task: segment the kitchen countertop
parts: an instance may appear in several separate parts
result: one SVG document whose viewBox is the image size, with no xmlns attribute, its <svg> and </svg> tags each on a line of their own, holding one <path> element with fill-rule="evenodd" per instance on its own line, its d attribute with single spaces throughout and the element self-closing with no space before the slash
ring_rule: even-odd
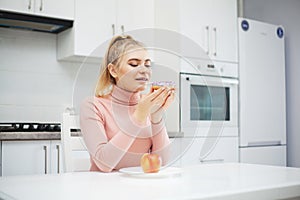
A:
<svg viewBox="0 0 300 200">
<path fill-rule="evenodd" d="M 234 199 L 253 199 L 257 200 L 276 199 L 300 198 L 300 169 L 283 167 L 261 165 L 234 163 L 228 163 L 226 164 L 205 164 L 186 167 L 182 168 L 182 173 L 176 176 L 155 177 L 149 178 L 132 176 L 117 172 L 111 173 L 89 172 L 77 172 L 73 173 L 40 175 L 7 177 L 0 177 L 0 199 L 20 199 L 24 200 L 43 199 L 54 199 L 58 200 L 73 199 L 87 199 L 91 200 L 108 199 L 191 199 L 215 199 L 219 200 Z"/>
<path fill-rule="evenodd" d="M 18 140 L 61 140 L 61 132 L 0 132 L 0 141 L 6 141 L 11 140 L 9 141 Z M 168 133 L 169 137 L 183 137 L 183 132 L 170 132 Z M 72 136 L 81 136 L 81 132 L 71 132 Z"/>
</svg>

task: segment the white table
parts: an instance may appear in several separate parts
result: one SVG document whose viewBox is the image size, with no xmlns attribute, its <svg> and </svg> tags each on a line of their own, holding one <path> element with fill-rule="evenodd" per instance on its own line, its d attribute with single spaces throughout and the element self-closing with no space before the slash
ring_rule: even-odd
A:
<svg viewBox="0 0 300 200">
<path fill-rule="evenodd" d="M 22 200 L 47 199 L 55 200 L 64 199 L 92 200 L 109 199 L 223 199 L 236 199 L 240 200 L 245 199 L 264 199 L 282 199 L 296 197 L 300 197 L 300 169 L 296 168 L 291 168 L 235 163 L 230 163 L 226 164 L 205 164 L 183 168 L 180 176 L 170 176 L 159 178 L 136 178 L 128 176 L 118 172 L 112 173 L 86 172 L 78 173 L 68 173 L 56 175 L 43 175 L 4 177 L 0 178 L 0 199 L 18 199 Z"/>
</svg>

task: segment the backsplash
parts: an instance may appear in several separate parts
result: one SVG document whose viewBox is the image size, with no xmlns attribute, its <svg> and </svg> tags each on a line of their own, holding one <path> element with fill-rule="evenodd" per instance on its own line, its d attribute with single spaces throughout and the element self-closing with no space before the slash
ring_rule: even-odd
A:
<svg viewBox="0 0 300 200">
<path fill-rule="evenodd" d="M 56 41 L 57 36 L 52 34 L 13 30 L 0 28 L 0 89 L 1 93 L 0 98 L 0 122 L 18 122 L 22 121 L 49 122 L 60 122 L 62 113 L 66 107 L 72 106 L 72 96 L 73 86 L 77 71 L 80 67 L 81 63 L 63 62 L 56 61 Z M 90 90 L 90 77 L 88 76 L 81 76 L 82 90 Z M 98 69 L 98 65 L 91 65 L 89 70 L 94 70 Z M 91 74 L 98 74 L 92 72 Z"/>
</svg>

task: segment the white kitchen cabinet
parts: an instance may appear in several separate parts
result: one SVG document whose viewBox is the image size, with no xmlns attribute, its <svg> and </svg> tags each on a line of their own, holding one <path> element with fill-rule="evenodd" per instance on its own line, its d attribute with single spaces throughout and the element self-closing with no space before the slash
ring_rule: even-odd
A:
<svg viewBox="0 0 300 200">
<path fill-rule="evenodd" d="M 34 141 L 2 141 L 2 176 L 21 175 L 38 174 L 42 174 L 55 173 L 62 172 L 61 151 L 60 142 L 56 141 L 40 140 Z"/>
<path fill-rule="evenodd" d="M 194 47 L 188 43 L 182 41 L 182 53 L 184 56 L 221 61 L 238 62 L 237 53 L 237 4 L 236 0 L 180 0 L 180 32 L 192 40 L 196 47 Z"/>
<path fill-rule="evenodd" d="M 23 0 L 19 1 L 3 0 L 1 0 L 0 3 L 0 8 L 4 10 L 20 12 L 27 13 L 33 13 L 34 7 L 34 1 Z"/>
<path fill-rule="evenodd" d="M 90 58 L 84 61 L 87 62 L 99 62 L 101 57 L 103 57 L 109 41 L 114 35 L 119 34 L 136 29 L 154 27 L 154 4 L 153 0 L 115 0 L 111 1 L 101 0 L 96 1 L 94 0 L 83 1 L 77 0 L 75 3 L 75 13 L 74 27 L 71 29 L 63 32 L 58 35 L 57 52 L 57 56 L 58 60 L 83 61 L 86 57 Z"/>
<path fill-rule="evenodd" d="M 179 17 L 180 19 L 179 11 L 180 9 L 179 0 L 154 0 L 155 20 L 155 28 L 161 29 L 165 29 L 173 31 L 179 32 Z M 176 41 L 171 41 L 174 42 Z"/>
<path fill-rule="evenodd" d="M 170 156 L 168 162 L 166 163 L 168 167 L 169 166 L 180 167 L 181 165 L 181 156 L 182 152 L 181 150 L 182 138 L 176 137 L 178 138 L 170 138 Z"/>
<path fill-rule="evenodd" d="M 154 26 L 154 1 L 152 0 L 117 0 L 117 6 L 116 31 L 117 33 L 121 33 L 126 32 L 132 30 L 143 28 L 153 28 Z"/>
<path fill-rule="evenodd" d="M 209 138 L 182 138 L 182 142 L 181 146 L 183 151 L 185 151 L 181 159 L 181 165 L 183 166 L 199 164 L 212 163 L 236 162 L 238 162 L 238 137 L 222 137 L 216 138 L 213 137 Z"/>
<path fill-rule="evenodd" d="M 261 164 L 268 165 L 285 166 L 287 165 L 286 160 L 287 153 L 286 150 L 286 146 L 264 146 L 260 147 L 240 148 L 240 162 L 242 163 Z"/>
<path fill-rule="evenodd" d="M 0 7 L 3 11 L 4 10 L 23 13 L 30 14 L 38 15 L 57 18 L 68 19 L 74 19 L 74 0 L 25 0 L 17 1 L 5 0 L 1 0 L 0 3 Z"/>
</svg>

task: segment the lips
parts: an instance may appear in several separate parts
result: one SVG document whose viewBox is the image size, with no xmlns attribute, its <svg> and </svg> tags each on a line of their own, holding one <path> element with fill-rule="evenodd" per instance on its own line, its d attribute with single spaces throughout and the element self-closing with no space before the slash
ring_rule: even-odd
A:
<svg viewBox="0 0 300 200">
<path fill-rule="evenodd" d="M 141 78 L 137 78 L 134 80 L 141 81 L 148 81 L 148 78 L 144 77 L 139 77 Z"/>
</svg>

